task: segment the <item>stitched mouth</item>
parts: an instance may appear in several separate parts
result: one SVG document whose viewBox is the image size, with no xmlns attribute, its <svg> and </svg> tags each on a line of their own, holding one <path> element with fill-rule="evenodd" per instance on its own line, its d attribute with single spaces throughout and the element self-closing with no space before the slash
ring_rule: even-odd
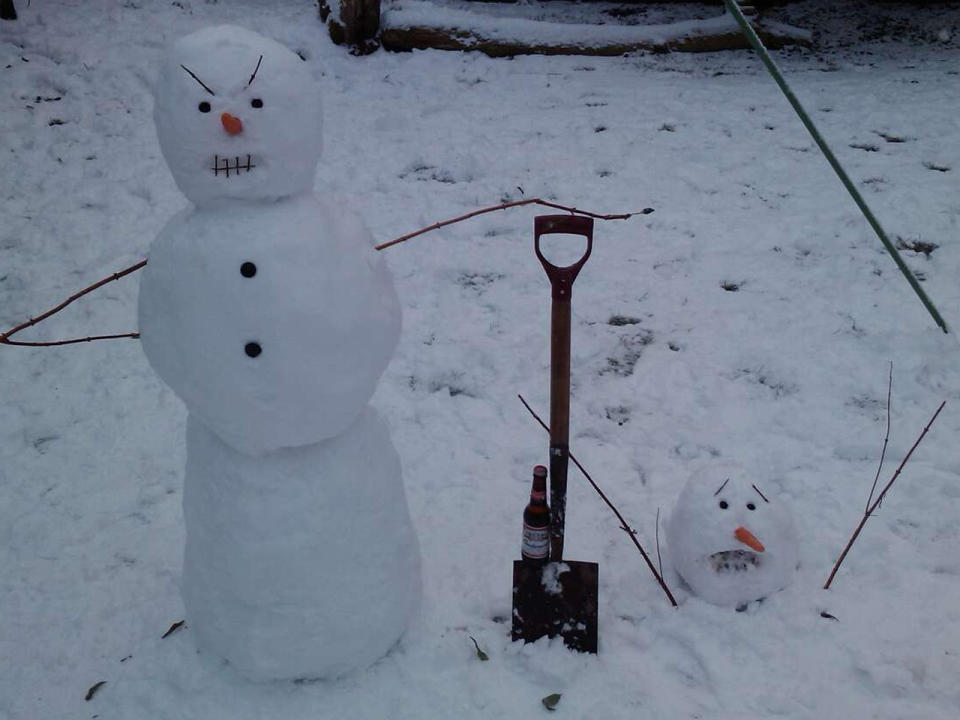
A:
<svg viewBox="0 0 960 720">
<path fill-rule="evenodd" d="M 231 157 L 215 155 L 211 169 L 216 177 L 220 177 L 222 175 L 227 178 L 249 172 L 256 167 L 250 154 L 243 156 L 235 156 Z"/>
<path fill-rule="evenodd" d="M 760 555 L 748 550 L 737 549 L 714 553 L 709 556 L 709 560 L 715 572 L 719 574 L 746 572 L 759 567 L 762 563 Z"/>
</svg>

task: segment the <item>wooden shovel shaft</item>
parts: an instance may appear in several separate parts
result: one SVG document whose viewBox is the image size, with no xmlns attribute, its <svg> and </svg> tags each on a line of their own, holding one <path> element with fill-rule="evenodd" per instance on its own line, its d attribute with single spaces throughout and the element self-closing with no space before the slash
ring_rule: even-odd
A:
<svg viewBox="0 0 960 720">
<path fill-rule="evenodd" d="M 567 477 L 569 456 L 571 321 L 571 302 L 569 293 L 563 298 L 554 297 L 551 313 L 551 378 L 550 401 L 550 488 L 551 520 L 551 560 L 560 561 L 563 555 Z"/>
<path fill-rule="evenodd" d="M 514 562 L 512 638 L 530 642 L 544 636 L 562 636 L 566 646 L 585 652 L 597 653 L 598 567 L 596 563 L 563 560 L 567 478 L 569 454 L 571 350 L 571 305 L 572 285 L 592 249 L 592 219 L 560 215 L 536 216 L 534 226 L 534 249 L 551 283 L 551 290 L 550 457 L 549 463 L 551 516 L 550 535 L 550 562 L 545 566 L 536 566 L 524 561 Z M 547 234 L 571 234 L 586 237 L 586 249 L 579 261 L 564 267 L 553 265 L 541 252 L 540 237 Z"/>
<path fill-rule="evenodd" d="M 593 219 L 571 215 L 545 215 L 534 218 L 534 244 L 535 252 L 550 280 L 552 301 L 551 315 L 550 454 L 551 562 L 560 562 L 563 557 L 567 478 L 569 455 L 571 314 L 572 286 L 580 270 L 590 256 L 592 249 Z M 562 267 L 553 264 L 541 253 L 540 238 L 547 234 L 570 234 L 583 236 L 586 240 L 586 248 L 579 260 L 570 265 Z"/>
</svg>

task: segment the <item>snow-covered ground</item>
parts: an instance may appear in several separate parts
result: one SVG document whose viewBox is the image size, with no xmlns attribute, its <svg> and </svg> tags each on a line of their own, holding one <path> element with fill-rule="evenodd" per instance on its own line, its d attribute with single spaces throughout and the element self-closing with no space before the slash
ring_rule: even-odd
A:
<svg viewBox="0 0 960 720">
<path fill-rule="evenodd" d="M 799 527 L 801 567 L 792 585 L 739 614 L 692 597 L 663 562 L 680 607 L 672 609 L 609 510 L 571 468 L 567 556 L 600 562 L 600 654 L 581 657 L 555 641 L 523 646 L 509 642 L 510 576 L 533 465 L 546 459 L 547 438 L 515 398 L 521 392 L 544 414 L 548 405 L 549 288 L 531 249 L 533 209 L 510 210 L 434 232 L 385 251 L 404 305 L 404 336 L 373 401 L 390 422 L 423 552 L 425 601 L 421 616 L 397 649 L 368 671 L 336 681 L 250 685 L 194 648 L 189 626 L 159 638 L 184 613 L 177 587 L 182 551 L 181 481 L 185 411 L 149 368 L 136 341 L 113 341 L 49 349 L 0 348 L 0 719 L 527 718 L 546 712 L 540 698 L 559 692 L 558 718 L 955 718 L 960 707 L 960 467 L 960 347 L 925 312 L 753 54 L 663 55 L 603 59 L 526 57 L 508 60 L 434 52 L 356 58 L 331 45 L 309 1 L 19 1 L 20 21 L 0 25 L 0 328 L 8 328 L 141 258 L 158 230 L 184 203 L 160 155 L 151 117 L 151 88 L 163 44 L 200 26 L 228 21 L 254 28 L 300 51 L 323 76 L 326 108 L 325 151 L 317 183 L 360 210 L 380 241 L 501 200 L 542 197 L 604 213 L 656 208 L 652 215 L 597 224 L 595 247 L 574 291 L 572 448 L 654 551 L 655 516 L 667 515 L 687 476 L 717 460 L 749 466 L 758 484 L 792 506 Z M 821 49 L 779 52 L 782 67 L 891 235 L 931 252 L 903 251 L 952 328 L 960 330 L 959 176 L 960 172 L 960 8 L 850 4 L 842 11 L 816 0 L 775 11 L 793 25 L 820 19 Z M 20 338 L 49 338 L 134 330 L 137 278 L 133 275 L 85 299 Z M 884 440 L 888 367 L 893 362 L 893 393 L 886 480 L 942 399 L 949 403 L 826 592 L 820 587 L 862 512 Z M 471 635 L 490 658 L 481 662 Z"/>
</svg>

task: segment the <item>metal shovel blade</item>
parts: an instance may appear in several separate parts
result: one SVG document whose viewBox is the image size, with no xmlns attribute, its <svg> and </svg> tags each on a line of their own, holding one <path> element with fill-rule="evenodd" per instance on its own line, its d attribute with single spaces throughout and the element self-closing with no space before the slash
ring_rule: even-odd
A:
<svg viewBox="0 0 960 720">
<path fill-rule="evenodd" d="M 551 562 L 539 566 L 519 560 L 514 562 L 513 580 L 512 639 L 531 642 L 545 636 L 549 637 L 562 636 L 565 646 L 583 652 L 598 653 L 598 563 L 574 561 Z"/>
</svg>

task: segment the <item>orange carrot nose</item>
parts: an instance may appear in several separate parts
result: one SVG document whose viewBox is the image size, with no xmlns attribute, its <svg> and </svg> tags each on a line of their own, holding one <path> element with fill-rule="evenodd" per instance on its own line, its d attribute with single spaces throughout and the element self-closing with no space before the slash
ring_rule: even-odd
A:
<svg viewBox="0 0 960 720">
<path fill-rule="evenodd" d="M 734 531 L 734 535 L 737 540 L 758 552 L 765 552 L 765 547 L 752 533 L 742 526 L 740 526 Z"/>
<path fill-rule="evenodd" d="M 243 124 L 240 119 L 227 113 L 223 113 L 221 116 L 221 121 L 224 128 L 230 135 L 236 135 L 241 133 L 243 129 Z"/>
</svg>

